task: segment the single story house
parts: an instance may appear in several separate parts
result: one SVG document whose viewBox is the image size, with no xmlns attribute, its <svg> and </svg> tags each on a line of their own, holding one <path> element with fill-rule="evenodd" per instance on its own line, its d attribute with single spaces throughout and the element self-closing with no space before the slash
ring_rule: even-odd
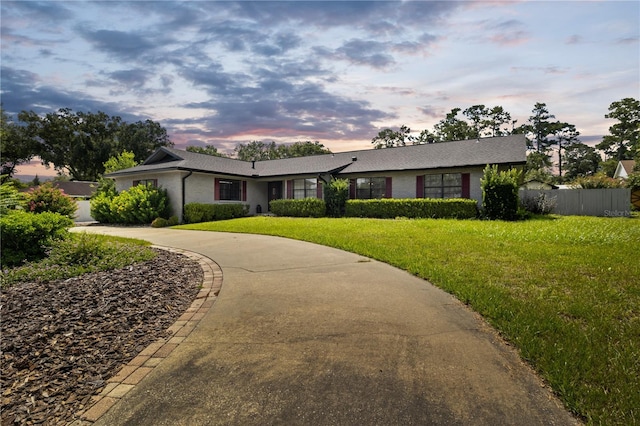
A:
<svg viewBox="0 0 640 426">
<path fill-rule="evenodd" d="M 502 168 L 523 167 L 526 162 L 526 141 L 524 134 L 381 149 L 372 149 L 304 157 L 259 161 L 245 161 L 196 153 L 165 147 L 159 148 L 140 165 L 105 175 L 115 180 L 117 190 L 122 191 L 134 185 L 149 183 L 167 190 L 174 214 L 182 220 L 184 205 L 190 203 L 243 203 L 249 205 L 249 213 L 267 212 L 270 200 L 286 198 L 324 197 L 322 184 L 333 178 L 346 178 L 350 180 L 350 199 L 388 198 L 451 198 L 460 197 L 474 199 L 480 203 L 482 199 L 480 180 L 486 164 L 497 165 Z"/>
</svg>

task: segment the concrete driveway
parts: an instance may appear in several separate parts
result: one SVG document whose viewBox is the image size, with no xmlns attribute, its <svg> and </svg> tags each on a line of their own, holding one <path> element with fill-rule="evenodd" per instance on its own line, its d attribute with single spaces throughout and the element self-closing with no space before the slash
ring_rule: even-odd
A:
<svg viewBox="0 0 640 426">
<path fill-rule="evenodd" d="M 199 253 L 219 263 L 224 275 L 219 298 L 194 331 L 162 362 L 95 423 L 101 425 L 475 425 L 565 425 L 578 424 L 510 347 L 506 346 L 486 324 L 454 298 L 426 282 L 391 266 L 332 248 L 275 237 L 149 228 L 90 227 L 74 229 L 145 239 L 157 245 L 175 247 Z"/>
</svg>

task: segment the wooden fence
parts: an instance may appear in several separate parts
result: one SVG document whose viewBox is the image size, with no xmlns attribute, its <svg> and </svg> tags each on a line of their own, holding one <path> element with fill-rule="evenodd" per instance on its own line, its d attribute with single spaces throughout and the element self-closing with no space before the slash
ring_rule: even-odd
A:
<svg viewBox="0 0 640 426">
<path fill-rule="evenodd" d="M 631 203 L 630 189 L 626 188 L 618 188 L 614 189 L 566 189 L 544 190 L 520 190 L 520 195 L 521 199 L 536 198 L 543 194 L 546 200 L 555 206 L 552 211 L 553 214 L 565 215 L 605 216 L 610 217 L 626 217 L 630 216 Z"/>
</svg>

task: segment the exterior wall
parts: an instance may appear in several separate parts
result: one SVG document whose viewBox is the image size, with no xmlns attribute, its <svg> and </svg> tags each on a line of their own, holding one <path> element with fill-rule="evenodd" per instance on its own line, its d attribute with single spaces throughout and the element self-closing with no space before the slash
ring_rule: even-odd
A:
<svg viewBox="0 0 640 426">
<path fill-rule="evenodd" d="M 76 200 L 78 208 L 75 215 L 74 220 L 76 222 L 92 222 L 95 220 L 91 217 L 90 210 L 90 200 Z"/>
<path fill-rule="evenodd" d="M 171 210 L 171 215 L 176 215 L 182 221 L 182 207 L 181 200 L 182 184 L 181 177 L 187 174 L 187 172 L 172 171 L 170 172 L 166 172 L 143 174 L 137 174 L 134 176 L 124 176 L 115 178 L 116 188 L 118 192 L 128 189 L 133 186 L 133 180 L 157 179 L 157 186 L 166 190 L 169 198 Z"/>
<path fill-rule="evenodd" d="M 416 198 L 416 194 L 417 176 L 433 173 L 469 173 L 470 177 L 470 198 L 476 200 L 480 205 L 482 201 L 482 194 L 480 180 L 483 175 L 483 168 L 451 168 L 449 169 L 437 169 L 413 171 L 401 172 L 387 172 L 360 174 L 348 175 L 348 179 L 353 179 L 365 177 L 392 177 L 392 198 Z M 347 177 L 346 175 L 340 177 Z"/>
<path fill-rule="evenodd" d="M 201 173 L 194 173 L 185 179 L 185 204 L 194 203 L 203 203 L 212 204 L 214 203 L 215 193 L 214 183 L 215 179 L 214 175 Z"/>
<path fill-rule="evenodd" d="M 249 205 L 249 215 L 257 214 L 257 206 L 260 205 L 262 214 L 268 212 L 268 183 L 264 181 L 247 180 L 247 197 L 245 203 Z"/>
</svg>

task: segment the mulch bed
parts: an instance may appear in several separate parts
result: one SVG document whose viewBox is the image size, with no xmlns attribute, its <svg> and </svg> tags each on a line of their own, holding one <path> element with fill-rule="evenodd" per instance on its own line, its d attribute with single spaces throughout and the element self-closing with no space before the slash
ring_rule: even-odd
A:
<svg viewBox="0 0 640 426">
<path fill-rule="evenodd" d="M 80 277 L 43 283 L 21 283 L 11 288 L 2 290 L 0 308 L 2 336 L 0 342 L 2 425 L 67 424 L 75 419 L 74 415 L 89 405 L 92 396 L 103 389 L 108 379 L 153 341 L 168 335 L 166 331 L 191 304 L 198 292 L 203 280 L 203 272 L 198 263 L 182 255 L 157 249 L 158 255 L 155 259 L 118 270 L 86 274 Z"/>
</svg>

